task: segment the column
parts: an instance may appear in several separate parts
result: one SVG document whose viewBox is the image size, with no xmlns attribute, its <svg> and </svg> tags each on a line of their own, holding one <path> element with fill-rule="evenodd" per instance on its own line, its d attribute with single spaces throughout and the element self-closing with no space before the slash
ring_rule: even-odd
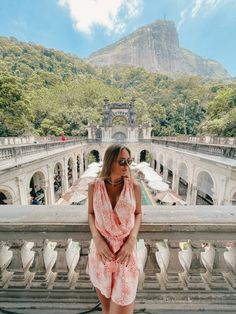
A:
<svg viewBox="0 0 236 314">
<path fill-rule="evenodd" d="M 74 155 L 75 165 L 74 164 L 75 171 L 75 175 L 74 180 L 75 182 L 78 178 L 77 164 L 77 154 Z"/>
<path fill-rule="evenodd" d="M 187 194 L 186 199 L 186 203 L 189 205 L 191 205 L 191 198 L 192 188 L 192 184 L 188 183 Z"/>
<path fill-rule="evenodd" d="M 41 184 L 41 188 L 42 188 L 44 192 L 45 204 L 45 205 L 50 204 L 51 200 L 50 198 L 51 198 L 49 186 L 49 181 L 50 180 L 46 179 L 44 180 L 43 180 Z"/>
<path fill-rule="evenodd" d="M 163 181 L 166 182 L 168 177 L 168 168 L 163 165 L 164 169 L 163 170 Z"/>
<path fill-rule="evenodd" d="M 77 179 L 77 164 L 76 155 L 74 155 L 73 162 L 72 174 L 73 178 L 72 185 Z"/>
<path fill-rule="evenodd" d="M 68 184 L 68 165 L 67 160 L 64 156 L 63 161 L 64 165 L 64 169 L 62 179 L 63 177 L 62 182 L 62 189 L 63 193 L 67 191 L 69 187 Z"/>
<path fill-rule="evenodd" d="M 191 203 L 189 204 L 193 205 L 196 205 L 197 189 L 197 186 L 193 185 L 192 188 L 191 199 Z"/>
<path fill-rule="evenodd" d="M 25 183 L 26 181 L 24 176 L 17 176 L 16 179 L 18 190 L 19 191 L 18 193 L 21 206 L 22 205 L 26 205 L 30 204 L 30 189 L 25 186 Z"/>
<path fill-rule="evenodd" d="M 80 156 L 80 176 L 84 173 L 83 162 L 83 153 L 81 153 Z"/>
<path fill-rule="evenodd" d="M 172 189 L 174 192 L 178 194 L 179 179 L 179 178 L 176 173 L 173 173 L 172 185 Z"/>
<path fill-rule="evenodd" d="M 48 185 L 48 189 L 47 187 L 48 193 L 48 203 L 46 204 L 55 204 L 55 200 L 54 185 L 54 170 L 51 165 L 49 165 L 47 166 L 48 174 L 48 179 L 46 184 Z"/>
<path fill-rule="evenodd" d="M 88 167 L 88 158 L 87 157 L 89 156 L 85 156 L 84 162 L 85 166 L 85 171 Z"/>
</svg>

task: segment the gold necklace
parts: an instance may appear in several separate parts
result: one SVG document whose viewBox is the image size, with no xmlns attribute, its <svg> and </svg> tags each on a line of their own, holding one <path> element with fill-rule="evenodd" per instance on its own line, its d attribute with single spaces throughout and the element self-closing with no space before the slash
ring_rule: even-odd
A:
<svg viewBox="0 0 236 314">
<path fill-rule="evenodd" d="M 119 184 L 123 183 L 123 177 L 120 177 L 122 178 L 117 181 L 112 181 L 108 178 L 105 179 L 107 183 L 108 183 L 113 186 L 119 185 Z"/>
</svg>

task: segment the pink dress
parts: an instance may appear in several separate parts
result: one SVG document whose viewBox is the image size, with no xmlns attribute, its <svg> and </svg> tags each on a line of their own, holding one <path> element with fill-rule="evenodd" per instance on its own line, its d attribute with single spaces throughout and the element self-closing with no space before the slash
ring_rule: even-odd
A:
<svg viewBox="0 0 236 314">
<path fill-rule="evenodd" d="M 133 184 L 131 180 L 127 178 L 124 179 L 124 185 L 114 210 L 113 210 L 106 188 L 104 181 L 101 177 L 95 180 L 93 199 L 93 204 L 95 216 L 95 226 L 107 241 L 112 252 L 115 253 L 120 249 L 125 240 L 129 235 L 134 225 L 135 219 L 134 213 L 136 208 L 136 202 L 133 188 Z M 124 265 L 116 262 L 116 260 L 108 262 L 104 265 L 92 240 L 86 272 L 90 275 L 90 279 L 94 286 L 99 289 L 104 296 L 111 299 L 116 303 L 123 306 L 132 303 L 135 299 L 138 281 L 138 275 L 136 247 L 131 256 L 127 267 Z"/>
</svg>

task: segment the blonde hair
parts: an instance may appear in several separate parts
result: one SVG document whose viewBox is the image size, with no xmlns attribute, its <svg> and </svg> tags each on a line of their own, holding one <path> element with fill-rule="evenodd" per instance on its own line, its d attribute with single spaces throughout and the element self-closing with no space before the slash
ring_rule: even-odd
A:
<svg viewBox="0 0 236 314">
<path fill-rule="evenodd" d="M 118 156 L 123 149 L 127 150 L 128 153 L 131 158 L 131 153 L 130 149 L 123 145 L 119 144 L 111 144 L 113 145 L 109 146 L 105 152 L 103 163 L 103 166 L 100 174 L 99 177 L 103 177 L 106 178 L 110 177 L 112 169 L 113 163 L 117 160 Z M 129 177 L 130 175 L 130 169 L 129 171 Z"/>
</svg>

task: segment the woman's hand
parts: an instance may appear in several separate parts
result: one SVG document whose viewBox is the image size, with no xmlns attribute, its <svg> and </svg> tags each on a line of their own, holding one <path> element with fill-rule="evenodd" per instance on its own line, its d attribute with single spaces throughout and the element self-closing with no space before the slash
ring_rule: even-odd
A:
<svg viewBox="0 0 236 314">
<path fill-rule="evenodd" d="M 130 258 L 134 249 L 136 245 L 136 238 L 134 237 L 128 237 L 128 238 L 121 248 L 118 252 L 116 256 L 116 258 L 117 262 L 125 265 L 126 266 L 129 264 Z"/>
<path fill-rule="evenodd" d="M 93 238 L 95 246 L 97 251 L 100 256 L 103 263 L 105 266 L 106 261 L 111 261 L 115 259 L 115 257 L 113 253 L 111 251 L 107 243 L 103 238 L 102 236 L 95 236 L 97 237 Z"/>
</svg>

